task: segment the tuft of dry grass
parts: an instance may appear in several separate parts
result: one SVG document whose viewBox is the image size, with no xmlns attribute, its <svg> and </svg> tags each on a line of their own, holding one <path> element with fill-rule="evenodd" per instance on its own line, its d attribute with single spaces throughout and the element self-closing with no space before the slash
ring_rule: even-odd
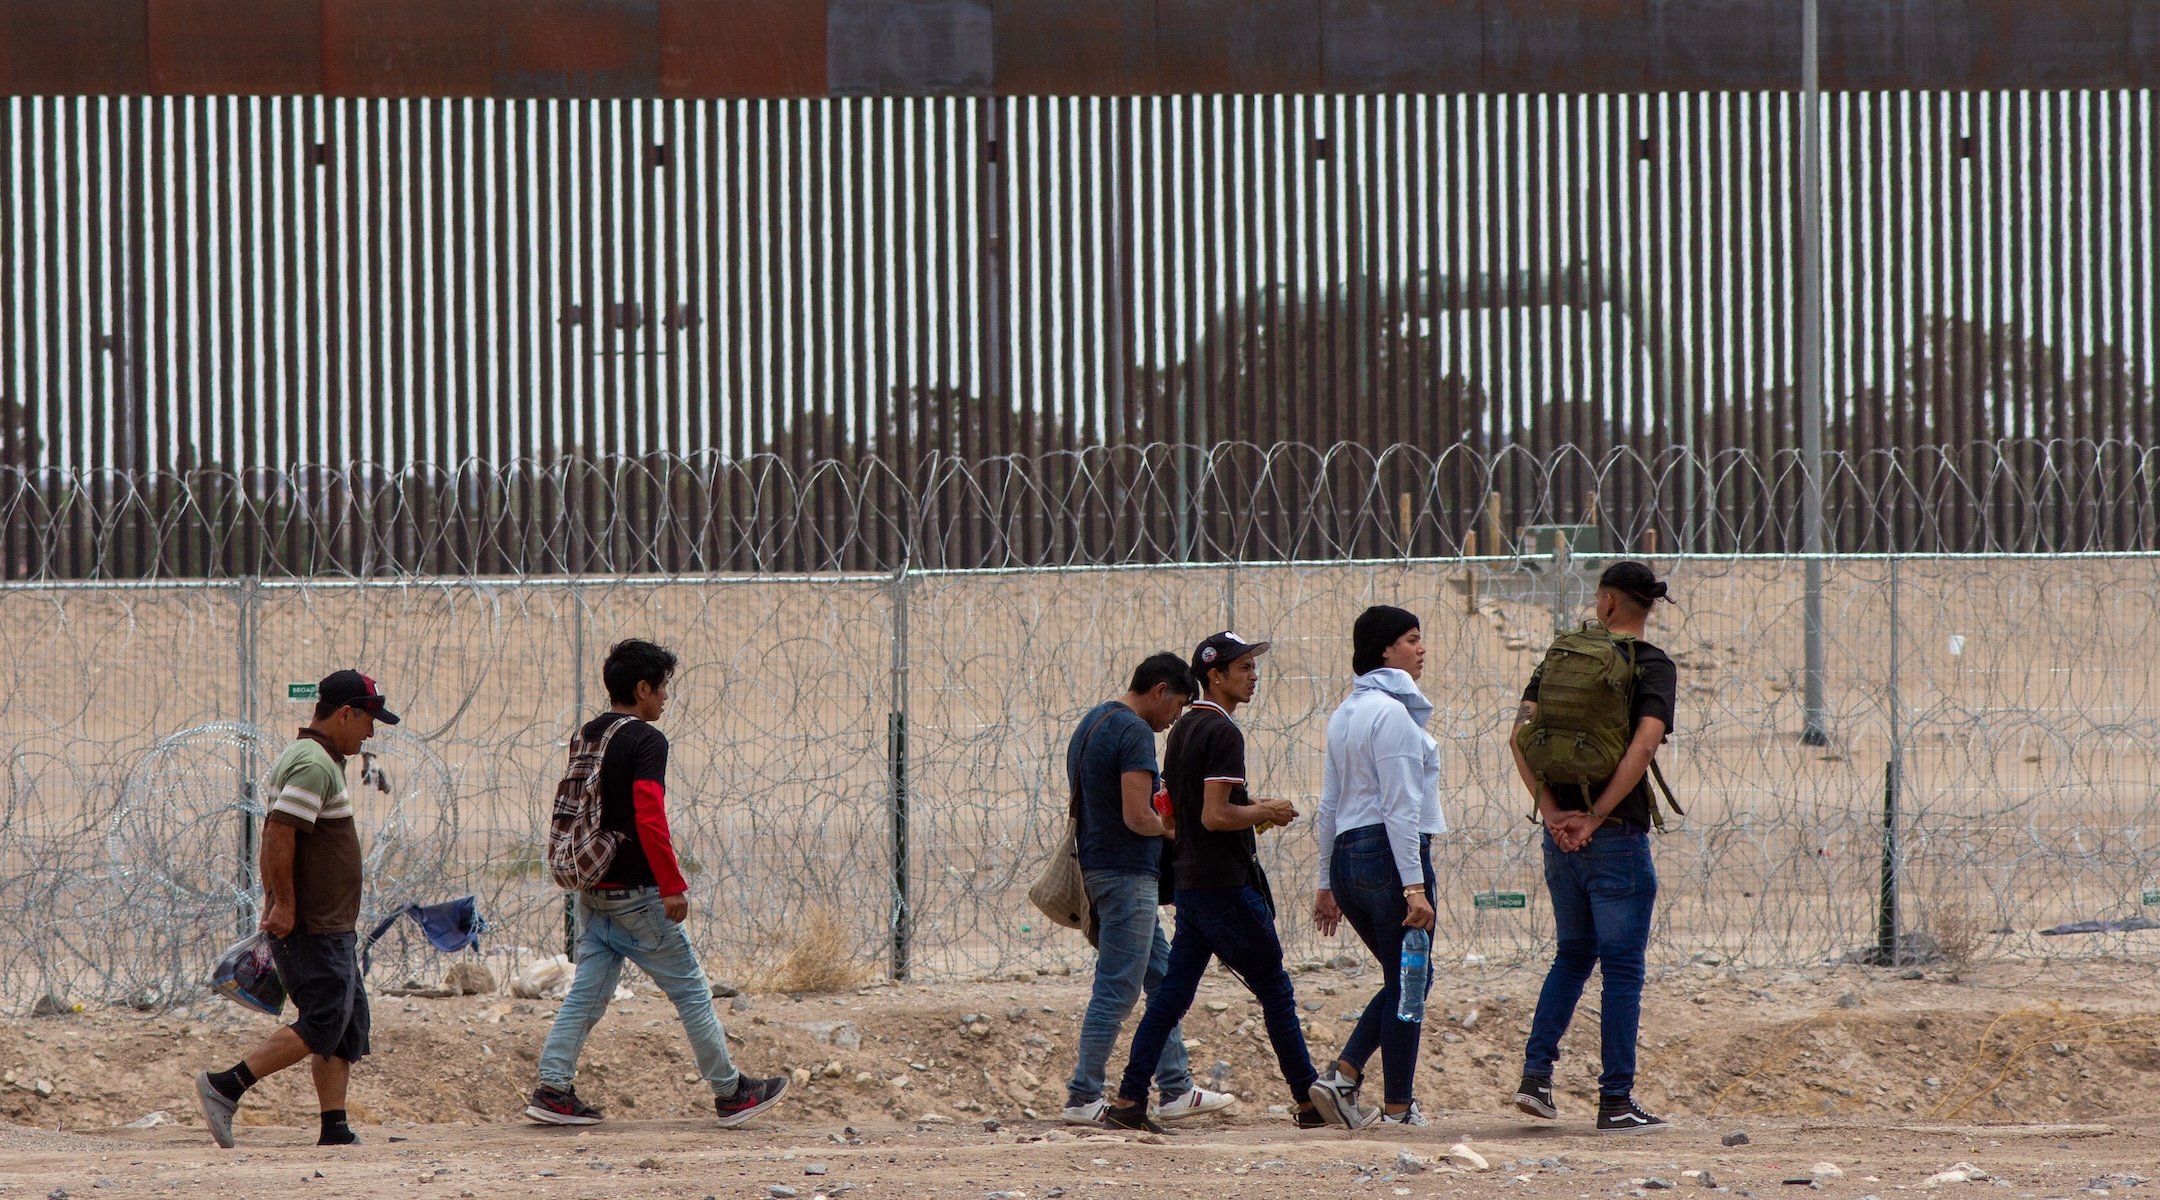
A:
<svg viewBox="0 0 2160 1200">
<path fill-rule="evenodd" d="M 755 990 L 768 993 L 811 994 L 851 991 L 867 979 L 871 968 L 857 956 L 853 935 L 834 910 L 824 905 L 807 908 L 793 930 L 793 942 L 775 967 L 755 980 Z"/>
<path fill-rule="evenodd" d="M 1970 963 L 1981 947 L 1985 934 L 1982 924 L 1970 906 L 1962 899 L 1938 897 L 1930 906 L 1932 930 L 1942 956 L 1952 964 L 1962 966 Z"/>
</svg>

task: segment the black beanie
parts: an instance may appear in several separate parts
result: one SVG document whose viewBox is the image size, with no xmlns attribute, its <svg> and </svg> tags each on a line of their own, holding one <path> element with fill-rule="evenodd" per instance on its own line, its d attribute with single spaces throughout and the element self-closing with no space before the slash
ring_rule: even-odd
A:
<svg viewBox="0 0 2160 1200">
<path fill-rule="evenodd" d="M 1383 605 L 1368 607 L 1356 620 L 1353 629 L 1353 672 L 1359 676 L 1381 668 L 1386 650 L 1406 633 L 1421 627 L 1420 618 L 1405 609 Z"/>
</svg>

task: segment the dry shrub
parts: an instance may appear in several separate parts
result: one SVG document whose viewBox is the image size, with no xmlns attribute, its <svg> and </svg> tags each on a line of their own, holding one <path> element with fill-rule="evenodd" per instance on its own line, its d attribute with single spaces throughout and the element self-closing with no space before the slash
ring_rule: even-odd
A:
<svg viewBox="0 0 2160 1200">
<path fill-rule="evenodd" d="M 1931 921 L 1940 952 L 1947 961 L 1960 966 L 1968 964 L 1980 949 L 1985 933 L 1981 922 L 1968 904 L 1962 899 L 1937 897 L 1931 905 Z"/>
<path fill-rule="evenodd" d="M 794 940 L 775 968 L 758 978 L 756 990 L 769 993 L 808 994 L 848 991 L 860 985 L 870 974 L 868 966 L 857 955 L 854 935 L 831 907 L 817 906 L 806 909 L 793 929 Z"/>
</svg>

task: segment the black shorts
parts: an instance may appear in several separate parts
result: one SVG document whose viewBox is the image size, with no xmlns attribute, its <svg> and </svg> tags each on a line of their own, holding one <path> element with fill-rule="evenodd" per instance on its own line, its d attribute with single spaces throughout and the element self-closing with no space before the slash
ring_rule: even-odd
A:
<svg viewBox="0 0 2160 1200">
<path fill-rule="evenodd" d="M 283 984 L 297 1011 L 291 1027 L 314 1055 L 357 1062 L 369 1052 L 370 1014 L 357 957 L 357 933 L 309 934 L 299 932 L 272 942 L 274 958 Z"/>
</svg>

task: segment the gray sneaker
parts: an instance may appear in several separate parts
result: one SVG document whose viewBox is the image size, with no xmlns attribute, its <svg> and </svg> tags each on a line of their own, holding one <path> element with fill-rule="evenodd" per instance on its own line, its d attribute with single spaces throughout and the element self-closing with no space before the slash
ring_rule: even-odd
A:
<svg viewBox="0 0 2160 1200">
<path fill-rule="evenodd" d="M 1379 1121 L 1381 1109 L 1364 1107 L 1358 1103 L 1358 1087 L 1332 1067 L 1309 1087 L 1308 1094 L 1317 1112 L 1329 1123 L 1353 1130 L 1367 1127 Z"/>
<path fill-rule="evenodd" d="M 238 1103 L 223 1096 L 213 1085 L 207 1072 L 198 1072 L 195 1081 L 200 1107 L 211 1135 L 220 1147 L 230 1149 L 235 1146 L 232 1128 L 232 1120 L 237 1111 Z"/>
</svg>

